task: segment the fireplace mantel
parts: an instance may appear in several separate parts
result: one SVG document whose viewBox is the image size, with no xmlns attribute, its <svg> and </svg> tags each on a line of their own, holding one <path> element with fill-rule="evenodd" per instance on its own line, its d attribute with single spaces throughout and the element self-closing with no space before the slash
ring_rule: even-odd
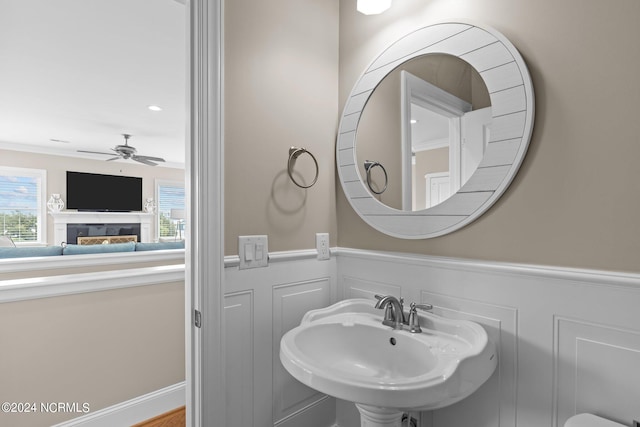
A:
<svg viewBox="0 0 640 427">
<path fill-rule="evenodd" d="M 50 213 L 54 220 L 54 244 L 58 245 L 66 241 L 67 231 L 67 224 L 88 223 L 141 223 L 140 236 L 141 242 L 152 242 L 152 237 L 151 233 L 154 214 L 142 212 L 88 212 L 66 211 L 55 213 Z"/>
</svg>

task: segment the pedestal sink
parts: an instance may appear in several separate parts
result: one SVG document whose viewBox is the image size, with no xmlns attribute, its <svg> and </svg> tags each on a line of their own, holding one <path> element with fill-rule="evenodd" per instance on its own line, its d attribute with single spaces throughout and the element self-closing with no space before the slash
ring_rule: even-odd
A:
<svg viewBox="0 0 640 427">
<path fill-rule="evenodd" d="M 309 311 L 303 318 L 300 325 L 286 333 L 281 340 L 280 359 L 286 370 L 301 383 L 328 395 L 355 403 L 361 413 L 362 427 L 399 427 L 403 412 L 437 409 L 457 402 L 473 393 L 491 376 L 497 365 L 495 347 L 482 327 L 474 322 L 448 319 L 429 313 L 421 313 L 419 317 L 422 333 L 394 329 L 382 324 L 384 311 L 374 308 L 375 301 L 363 299 L 347 299 L 326 308 Z"/>
</svg>

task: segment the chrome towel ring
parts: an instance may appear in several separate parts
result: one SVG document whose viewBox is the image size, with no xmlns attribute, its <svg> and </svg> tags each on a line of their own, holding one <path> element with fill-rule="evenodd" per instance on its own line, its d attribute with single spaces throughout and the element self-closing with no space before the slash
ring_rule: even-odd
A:
<svg viewBox="0 0 640 427">
<path fill-rule="evenodd" d="M 367 177 L 367 184 L 370 190 L 374 193 L 379 195 L 383 193 L 387 189 L 388 181 L 388 176 L 386 170 L 381 163 L 374 161 L 365 160 L 364 165 Z M 371 182 L 371 170 L 375 167 L 380 167 L 384 173 L 385 181 L 384 187 L 379 191 L 373 190 Z"/>
<path fill-rule="evenodd" d="M 315 184 L 318 178 L 319 172 L 318 162 L 313 154 L 304 148 L 300 148 L 292 146 L 289 150 L 288 167 L 288 174 L 293 183 L 299 187 L 304 189 L 309 188 Z M 314 162 L 316 171 L 313 181 L 307 186 L 299 184 L 293 176 L 293 171 L 296 159 L 305 152 L 311 157 Z"/>
</svg>

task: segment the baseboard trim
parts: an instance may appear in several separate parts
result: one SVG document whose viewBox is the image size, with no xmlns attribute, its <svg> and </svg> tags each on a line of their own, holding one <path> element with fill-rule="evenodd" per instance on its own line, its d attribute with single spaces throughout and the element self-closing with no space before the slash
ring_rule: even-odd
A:
<svg viewBox="0 0 640 427">
<path fill-rule="evenodd" d="M 74 419 L 57 424 L 51 427 L 107 427 L 131 425 L 147 420 L 177 408 L 185 405 L 186 395 L 185 383 L 184 381 L 144 395 L 143 395 Z"/>
</svg>

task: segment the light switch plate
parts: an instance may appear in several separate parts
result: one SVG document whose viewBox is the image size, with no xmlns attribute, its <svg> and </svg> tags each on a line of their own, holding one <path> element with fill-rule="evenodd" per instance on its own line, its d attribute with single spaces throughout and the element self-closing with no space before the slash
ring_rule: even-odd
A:
<svg viewBox="0 0 640 427">
<path fill-rule="evenodd" d="M 266 235 L 255 235 L 253 236 L 239 236 L 238 244 L 240 263 L 239 269 L 245 269 L 263 267 L 268 266 L 268 239 Z"/>
</svg>

